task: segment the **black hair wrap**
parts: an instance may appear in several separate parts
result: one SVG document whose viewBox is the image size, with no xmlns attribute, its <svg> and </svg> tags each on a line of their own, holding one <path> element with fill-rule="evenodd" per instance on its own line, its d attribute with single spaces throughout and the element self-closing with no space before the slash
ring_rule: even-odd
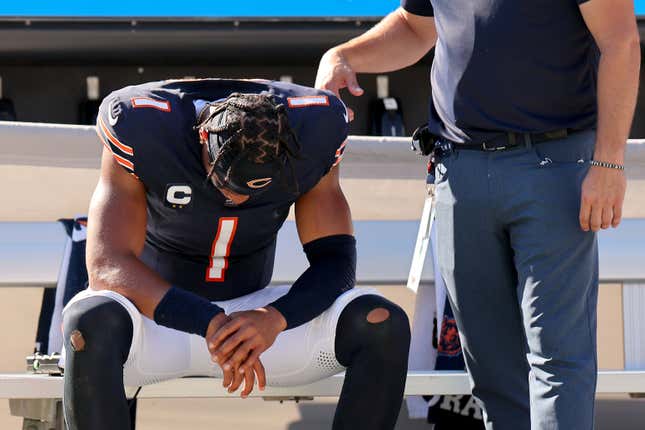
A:
<svg viewBox="0 0 645 430">
<path fill-rule="evenodd" d="M 226 100 L 207 106 L 200 114 L 198 127 L 201 136 L 207 136 L 206 141 L 210 164 L 207 181 L 215 174 L 218 182 L 237 193 L 248 195 L 256 195 L 262 193 L 278 182 L 295 195 L 299 193 L 293 161 L 299 157 L 300 145 L 296 135 L 290 126 L 285 106 L 277 103 L 272 96 L 263 94 L 249 94 L 233 93 Z M 290 171 L 290 177 L 284 174 L 287 167 Z"/>
</svg>

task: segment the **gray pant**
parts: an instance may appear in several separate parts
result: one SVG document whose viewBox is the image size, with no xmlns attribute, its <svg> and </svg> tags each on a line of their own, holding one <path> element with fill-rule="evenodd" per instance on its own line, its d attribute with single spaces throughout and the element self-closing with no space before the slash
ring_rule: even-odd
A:
<svg viewBox="0 0 645 430">
<path fill-rule="evenodd" d="M 442 158 L 437 168 L 436 224 L 438 236 L 439 262 L 459 328 L 466 365 L 470 375 L 473 393 L 484 406 L 486 428 L 498 430 L 549 429 L 592 430 L 597 367 L 596 352 L 596 313 L 598 286 L 597 241 L 594 232 L 582 232 L 578 221 L 581 185 L 588 169 L 594 146 L 595 132 L 587 131 L 574 134 L 565 139 L 540 143 L 502 152 L 484 152 L 472 150 L 458 150 Z"/>
</svg>

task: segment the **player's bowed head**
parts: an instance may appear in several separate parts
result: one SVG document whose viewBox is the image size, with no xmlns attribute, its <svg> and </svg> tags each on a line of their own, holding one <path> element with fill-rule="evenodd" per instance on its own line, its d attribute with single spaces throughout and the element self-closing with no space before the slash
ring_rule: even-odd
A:
<svg viewBox="0 0 645 430">
<path fill-rule="evenodd" d="M 265 192 L 277 183 L 286 187 L 296 195 L 298 191 L 293 164 L 293 159 L 298 157 L 300 147 L 295 134 L 289 125 L 285 106 L 277 103 L 271 95 L 233 93 L 224 100 L 208 104 L 200 113 L 197 127 L 202 148 L 203 161 L 207 170 L 207 179 L 227 197 L 229 205 L 239 205 Z"/>
</svg>

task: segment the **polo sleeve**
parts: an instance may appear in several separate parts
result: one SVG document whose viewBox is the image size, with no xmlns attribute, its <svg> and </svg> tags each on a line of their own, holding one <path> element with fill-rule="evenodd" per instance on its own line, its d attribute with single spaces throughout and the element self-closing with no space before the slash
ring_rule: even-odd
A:
<svg viewBox="0 0 645 430">
<path fill-rule="evenodd" d="M 401 0 L 401 5 L 403 9 L 412 14 L 422 16 L 427 16 L 429 17 L 434 16 L 434 11 L 430 0 Z M 581 1 L 587 1 L 583 0 Z"/>
</svg>

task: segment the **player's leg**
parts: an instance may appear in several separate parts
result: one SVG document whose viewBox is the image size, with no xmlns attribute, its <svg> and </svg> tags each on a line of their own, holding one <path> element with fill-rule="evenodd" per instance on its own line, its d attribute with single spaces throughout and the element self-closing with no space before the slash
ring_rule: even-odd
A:
<svg viewBox="0 0 645 430">
<path fill-rule="evenodd" d="M 451 305 L 458 325 L 466 366 L 470 376 L 473 395 L 481 402 L 485 412 L 485 425 L 488 430 L 526 430 L 531 428 L 528 383 L 528 366 L 525 355 L 526 345 L 516 290 L 516 275 L 508 236 L 497 209 L 503 197 L 500 193 L 499 179 L 492 175 L 489 153 L 470 150 L 462 150 L 443 159 L 437 168 L 437 207 L 436 218 L 438 258 L 442 276 L 445 281 Z"/>
<path fill-rule="evenodd" d="M 512 239 L 519 276 L 518 293 L 523 311 L 523 319 L 529 347 L 531 415 L 533 429 L 574 429 L 589 430 L 593 429 L 594 399 L 597 374 L 596 351 L 596 312 L 598 289 L 598 269 L 596 235 L 592 232 L 583 232 L 579 225 L 579 215 L 581 184 L 590 165 L 577 160 L 589 160 L 593 153 L 594 133 L 577 133 L 566 140 L 542 143 L 534 147 L 541 161 L 548 158 L 549 162 L 534 168 L 527 178 L 532 181 L 525 186 L 533 190 L 533 203 L 516 213 L 518 221 L 512 230 Z"/>
<path fill-rule="evenodd" d="M 139 313 L 135 306 L 126 298 L 112 291 L 94 291 L 88 289 L 75 296 L 63 311 L 65 343 L 64 359 L 65 375 L 64 407 L 66 419 L 70 430 L 83 429 L 101 430 L 106 429 L 129 429 L 129 413 L 123 386 L 136 387 L 192 374 L 197 375 L 212 376 L 216 374 L 216 367 L 211 361 L 203 338 L 159 325 Z"/>
<path fill-rule="evenodd" d="M 378 295 L 363 295 L 351 301 L 342 311 L 336 327 L 335 351 L 338 362 L 347 368 L 344 382 L 334 419 L 333 429 L 393 429 L 400 411 L 406 379 L 410 336 L 409 322 L 406 314 L 399 306 Z"/>
<path fill-rule="evenodd" d="M 110 429 L 130 429 L 130 415 L 123 385 L 123 366 L 128 356 L 133 335 L 133 322 L 127 310 L 120 304 L 109 297 L 97 295 L 73 302 L 65 311 L 63 320 L 65 355 L 64 390 L 64 416 L 69 430 L 91 429 L 95 430 Z"/>
<path fill-rule="evenodd" d="M 272 346 L 260 356 L 265 368 L 268 386 L 287 386 L 308 384 L 331 376 L 346 369 L 346 377 L 334 421 L 334 429 L 393 429 L 402 403 L 407 367 L 410 333 L 408 318 L 400 307 L 380 296 L 372 289 L 355 288 L 346 292 L 336 299 L 332 306 L 312 321 L 279 334 Z M 218 305 L 227 307 L 228 312 L 258 308 L 272 302 L 289 291 L 289 286 L 268 288 Z M 208 353 L 204 350 L 202 362 L 207 362 Z"/>
</svg>

